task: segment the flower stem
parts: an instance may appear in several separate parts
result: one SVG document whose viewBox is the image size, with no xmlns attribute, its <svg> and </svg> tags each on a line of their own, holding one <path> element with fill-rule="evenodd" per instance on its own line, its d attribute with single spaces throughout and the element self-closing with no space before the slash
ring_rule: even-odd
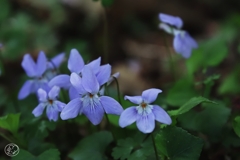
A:
<svg viewBox="0 0 240 160">
<path fill-rule="evenodd" d="M 108 61 L 108 28 L 107 13 L 106 8 L 103 8 L 103 13 L 104 27 L 104 46 L 103 44 L 104 48 L 103 47 L 104 50 L 104 60 L 106 64 Z"/>
<path fill-rule="evenodd" d="M 170 64 L 171 72 L 173 76 L 173 79 L 175 82 L 176 78 L 176 74 L 175 70 L 174 61 L 171 54 L 171 51 L 167 42 L 167 40 L 166 36 L 164 36 L 164 40 L 166 48 L 167 48 L 168 54 L 170 60 Z"/>
<path fill-rule="evenodd" d="M 111 129 L 111 124 L 107 114 L 105 112 L 105 114 L 107 121 L 107 125 L 109 129 L 109 131 L 110 129 L 114 140 L 116 140 L 115 136 L 114 135 L 112 130 Z"/>
<path fill-rule="evenodd" d="M 119 103 L 122 105 L 121 101 L 120 94 L 119 84 L 117 78 L 113 77 L 117 85 L 118 99 Z"/>
<path fill-rule="evenodd" d="M 151 132 L 151 136 L 154 149 L 155 152 L 156 160 L 159 160 L 156 146 L 154 138 L 152 133 Z"/>
</svg>

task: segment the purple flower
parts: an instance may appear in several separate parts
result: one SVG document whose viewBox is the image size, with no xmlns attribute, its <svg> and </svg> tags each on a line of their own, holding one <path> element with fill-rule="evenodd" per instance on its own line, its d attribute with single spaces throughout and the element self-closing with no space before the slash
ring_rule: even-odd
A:
<svg viewBox="0 0 240 160">
<path fill-rule="evenodd" d="M 58 69 L 64 60 L 65 58 L 65 53 L 60 53 L 62 54 L 59 54 L 51 59 L 49 62 L 48 60 L 47 69 L 44 75 L 45 75 L 45 78 L 46 76 L 48 80 L 50 80 L 57 75 L 57 73 Z"/>
<path fill-rule="evenodd" d="M 175 51 L 180 54 L 185 58 L 189 58 L 191 55 L 191 53 L 193 48 L 197 48 L 198 46 L 197 42 L 188 34 L 189 33 L 185 31 L 181 31 L 179 32 L 175 31 L 175 34 L 173 44 Z"/>
<path fill-rule="evenodd" d="M 61 113 L 60 117 L 64 120 L 74 118 L 79 114 L 85 114 L 90 121 L 95 125 L 99 124 L 101 121 L 105 111 L 107 114 L 111 114 L 120 115 L 123 110 L 122 106 L 115 100 L 113 98 L 106 96 L 101 96 L 99 93 L 100 89 L 100 85 L 98 81 L 99 80 L 107 82 L 107 81 L 109 77 L 103 76 L 106 74 L 99 74 L 97 77 L 89 66 L 85 66 L 82 71 L 82 78 L 77 74 L 76 73 L 72 73 L 70 79 L 70 80 L 72 84 L 78 92 L 79 96 L 79 97 L 74 99 L 68 103 Z"/>
<path fill-rule="evenodd" d="M 170 117 L 167 113 L 167 112 L 163 110 L 160 106 L 152 104 L 153 105 L 149 104 L 153 102 L 157 99 L 158 94 L 162 92 L 160 89 L 149 89 L 142 92 L 142 96 L 124 96 L 125 100 L 127 99 L 133 103 L 138 104 L 138 106 L 130 107 L 123 111 L 121 115 L 120 114 L 119 124 L 122 128 L 127 126 L 135 122 L 136 122 L 138 128 L 141 132 L 146 133 L 150 133 L 154 130 L 155 126 L 155 120 L 162 123 L 170 125 L 172 121 Z"/>
<path fill-rule="evenodd" d="M 66 104 L 59 101 L 57 99 L 58 93 L 59 95 L 60 88 L 56 86 L 54 86 L 48 93 L 44 90 L 42 88 L 38 89 L 38 95 L 40 104 L 31 112 L 33 113 L 35 117 L 39 117 L 43 112 L 46 106 L 46 111 L 48 119 L 51 121 L 51 120 L 56 121 L 58 120 L 58 113 L 62 111 Z"/>
<path fill-rule="evenodd" d="M 198 47 L 198 45 L 196 41 L 189 35 L 189 33 L 181 29 L 183 25 L 183 24 L 182 20 L 178 17 L 173 16 L 161 13 L 159 15 L 159 19 L 160 19 L 162 23 L 160 23 L 159 27 L 168 33 L 174 35 L 174 37 L 173 46 L 176 52 L 180 54 L 185 58 L 189 58 L 191 55 L 192 49 L 194 49 Z"/>
<path fill-rule="evenodd" d="M 21 64 L 23 68 L 28 76 L 28 77 L 32 78 L 31 80 L 27 80 L 22 87 L 18 95 L 18 99 L 22 99 L 26 98 L 29 94 L 34 93 L 36 93 L 39 88 L 41 88 L 46 89 L 48 86 L 47 82 L 48 82 L 47 78 L 43 76 L 43 75 L 47 68 L 47 59 L 43 51 L 41 51 L 38 56 L 37 62 L 35 63 L 32 58 L 29 54 L 25 54 L 23 60 Z"/>
<path fill-rule="evenodd" d="M 107 81 L 107 77 L 110 77 L 111 71 L 111 66 L 108 64 L 100 66 L 100 64 L 101 58 L 99 58 L 95 60 L 86 65 L 87 66 L 89 66 L 93 71 L 96 76 L 97 79 L 100 86 L 106 83 Z M 69 90 L 69 93 L 70 99 L 73 99 L 78 97 L 78 94 L 76 90 L 72 85 L 70 82 L 70 76 L 65 74 L 63 74 L 55 77 L 49 82 L 49 86 L 53 86 L 55 85 Z M 68 68 L 71 72 L 72 73 L 77 73 L 80 77 L 83 68 L 85 64 L 81 56 L 77 50 L 72 48 L 68 62 Z"/>
<path fill-rule="evenodd" d="M 173 16 L 166 14 L 160 13 L 159 16 L 159 18 L 161 21 L 162 22 L 169 24 L 176 27 L 180 29 L 181 27 L 182 29 L 183 23 L 183 22 L 181 18 L 179 17 Z"/>
</svg>

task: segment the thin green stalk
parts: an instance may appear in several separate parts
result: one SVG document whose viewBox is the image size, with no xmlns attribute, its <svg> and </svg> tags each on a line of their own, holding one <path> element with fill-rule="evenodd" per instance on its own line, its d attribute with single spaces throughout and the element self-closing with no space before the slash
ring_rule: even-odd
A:
<svg viewBox="0 0 240 160">
<path fill-rule="evenodd" d="M 3 134 L 1 132 L 0 135 L 1 136 L 5 139 L 10 142 L 12 142 L 14 141 Z"/>
<path fill-rule="evenodd" d="M 107 114 L 105 112 L 105 114 L 107 121 L 108 124 L 107 125 L 112 134 L 114 140 L 116 140 L 115 136 L 114 135 L 112 130 L 111 129 L 111 124 Z"/>
<path fill-rule="evenodd" d="M 103 48 L 104 46 L 103 50 L 104 48 L 104 60 L 106 64 L 108 61 L 108 54 L 109 56 L 108 49 L 108 23 L 107 16 L 107 12 L 105 8 L 103 8 L 103 13 L 104 27 L 104 43 Z"/>
<path fill-rule="evenodd" d="M 173 75 L 174 82 L 176 79 L 176 73 L 174 63 L 174 61 L 171 54 L 171 51 L 167 42 L 167 40 L 166 36 L 164 36 L 164 40 L 166 48 L 167 48 L 168 54 L 170 60 L 170 64 L 171 72 Z"/>
<path fill-rule="evenodd" d="M 152 132 L 151 135 L 152 140 L 155 153 L 156 159 L 157 160 L 159 160 L 156 146 L 154 138 Z"/>
<path fill-rule="evenodd" d="M 119 84 L 117 78 L 113 77 L 117 85 L 118 99 L 119 103 L 122 105 L 121 101 L 120 94 Z"/>
</svg>

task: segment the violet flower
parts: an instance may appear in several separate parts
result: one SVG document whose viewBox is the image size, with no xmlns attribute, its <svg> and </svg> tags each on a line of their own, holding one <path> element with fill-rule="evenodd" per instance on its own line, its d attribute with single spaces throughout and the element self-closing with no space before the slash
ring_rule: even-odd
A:
<svg viewBox="0 0 240 160">
<path fill-rule="evenodd" d="M 41 51 L 38 56 L 36 64 L 34 61 L 30 55 L 31 54 L 25 54 L 23 58 L 23 60 L 21 64 L 23 68 L 28 76 L 28 77 L 32 78 L 31 80 L 27 80 L 24 84 L 20 90 L 18 95 L 18 99 L 22 99 L 26 98 L 29 94 L 34 93 L 36 93 L 39 88 L 43 88 L 44 89 L 48 88 L 48 82 L 47 78 L 43 76 L 47 68 L 47 59 L 44 52 L 42 51 Z"/>
<path fill-rule="evenodd" d="M 121 115 L 120 114 L 119 124 L 122 128 L 127 126 L 135 122 L 136 122 L 138 128 L 141 132 L 146 133 L 150 133 L 154 130 L 155 126 L 155 120 L 162 123 L 170 125 L 172 121 L 170 117 L 167 113 L 167 112 L 163 110 L 160 106 L 152 104 L 151 103 L 155 101 L 158 95 L 158 94 L 162 92 L 160 89 L 149 89 L 142 92 L 142 96 L 126 96 L 124 97 L 125 101 L 127 99 L 133 103 L 138 104 L 138 106 L 130 107 L 123 111 Z"/>
<path fill-rule="evenodd" d="M 45 73 L 45 78 L 46 76 L 48 80 L 50 80 L 56 76 L 58 71 L 58 69 L 63 62 L 65 58 L 65 53 L 60 53 L 62 54 L 59 54 L 51 59 L 49 62 L 48 60 L 47 69 Z"/>
<path fill-rule="evenodd" d="M 181 30 L 183 23 L 181 18 L 173 16 L 166 14 L 160 13 L 159 15 L 159 19 L 160 19 L 162 23 L 160 23 L 159 27 L 168 33 L 174 35 L 174 37 L 173 46 L 176 52 L 180 54 L 185 58 L 189 58 L 191 55 L 192 49 L 194 49 L 198 47 L 198 45 L 196 41 L 191 37 L 187 31 Z"/>
<path fill-rule="evenodd" d="M 56 86 L 53 87 L 53 88 L 49 90 L 49 92 L 46 91 L 42 89 L 43 88 L 38 89 L 39 105 L 31 112 L 33 113 L 35 117 L 39 117 L 43 112 L 46 107 L 46 111 L 48 119 L 51 121 L 51 120 L 56 121 L 58 120 L 58 113 L 62 111 L 66 104 L 59 101 L 57 99 L 58 93 L 59 95 L 60 88 Z"/>
<path fill-rule="evenodd" d="M 76 73 L 72 73 L 70 79 L 70 80 L 72 84 L 76 89 L 78 91 L 79 97 L 74 99 L 68 103 L 61 113 L 60 117 L 64 120 L 74 118 L 79 114 L 83 114 L 95 125 L 99 124 L 101 121 L 105 111 L 107 114 L 111 114 L 120 115 L 123 110 L 122 106 L 114 99 L 110 97 L 106 96 L 102 96 L 99 94 L 100 88 L 100 86 L 99 81 L 104 82 L 104 80 L 106 83 L 109 78 L 109 77 L 103 76 L 106 74 L 99 74 L 97 77 L 89 66 L 85 66 L 82 71 L 82 78 L 77 74 Z"/>
<path fill-rule="evenodd" d="M 77 92 L 70 82 L 70 76 L 66 74 L 62 74 L 55 77 L 49 82 L 49 86 L 51 87 L 56 85 L 62 88 L 70 90 L 69 91 L 69 95 L 70 99 L 73 99 L 79 96 Z M 85 64 L 82 57 L 76 49 L 72 49 L 70 52 L 70 56 L 68 60 L 68 68 L 71 72 L 72 73 L 76 73 L 80 76 L 82 70 L 85 65 Z M 88 64 L 87 65 L 91 67 L 95 72 L 95 73 L 99 72 L 101 58 L 99 58 L 93 61 Z"/>
</svg>

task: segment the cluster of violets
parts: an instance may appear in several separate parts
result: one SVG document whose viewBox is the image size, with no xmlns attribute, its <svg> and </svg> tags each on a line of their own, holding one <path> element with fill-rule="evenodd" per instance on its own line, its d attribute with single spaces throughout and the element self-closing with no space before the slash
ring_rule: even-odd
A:
<svg viewBox="0 0 240 160">
<path fill-rule="evenodd" d="M 155 120 L 161 123 L 169 125 L 173 122 L 170 117 L 160 106 L 152 104 L 156 99 L 161 90 L 154 88 L 143 91 L 141 96 L 125 96 L 124 99 L 128 100 L 137 105 L 128 108 L 124 110 L 122 106 L 114 99 L 105 95 L 105 88 L 115 79 L 119 77 L 119 73 L 111 74 L 111 65 L 107 64 L 101 66 L 101 57 L 87 64 L 85 64 L 83 59 L 79 52 L 75 49 L 71 49 L 68 61 L 68 68 L 71 74 L 59 74 L 59 67 L 65 59 L 65 54 L 62 53 L 49 60 L 46 57 L 45 53 L 41 51 L 39 54 L 36 63 L 29 54 L 24 55 L 23 60 L 21 64 L 27 75 L 31 79 L 26 81 L 20 90 L 18 95 L 18 99 L 23 99 L 32 93 L 38 96 L 39 103 L 35 109 L 32 112 L 35 117 L 38 117 L 42 115 L 45 108 L 46 108 L 46 113 L 49 120 L 58 121 L 59 113 L 62 120 L 71 119 L 83 114 L 90 120 L 92 124 L 97 125 L 101 122 L 105 113 L 107 114 L 120 115 L 119 124 L 122 128 L 136 122 L 138 129 L 144 133 L 151 133 L 155 127 Z M 160 28 L 166 31 L 166 32 L 174 35 L 174 47 L 177 53 L 181 54 L 186 58 L 190 57 L 192 48 L 196 48 L 197 44 L 186 31 L 180 30 L 183 23 L 180 18 L 164 14 L 160 14 L 159 17 L 161 21 Z M 60 91 L 60 89 L 68 90 L 70 102 L 66 104 L 58 100 Z"/>
</svg>

